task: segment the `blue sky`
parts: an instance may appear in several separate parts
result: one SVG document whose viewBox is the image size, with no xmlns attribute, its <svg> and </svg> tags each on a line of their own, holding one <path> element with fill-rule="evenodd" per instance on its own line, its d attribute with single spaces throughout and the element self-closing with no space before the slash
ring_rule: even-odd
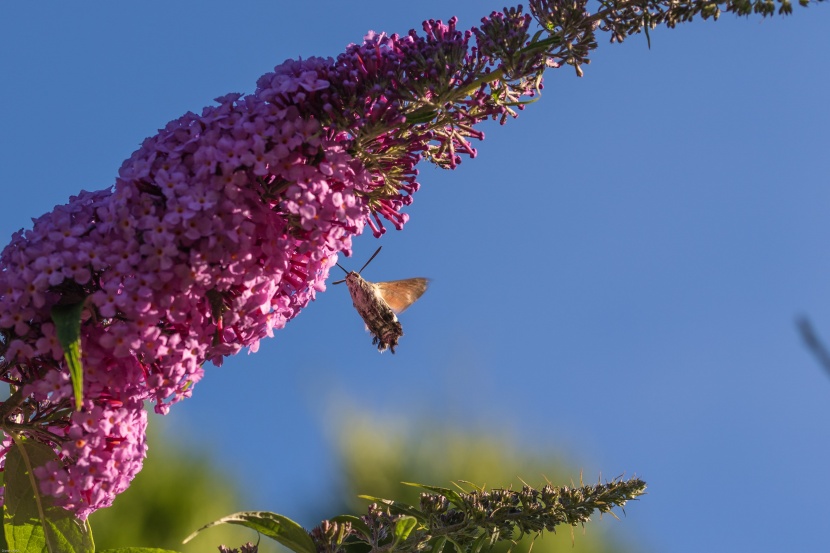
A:
<svg viewBox="0 0 830 553">
<path fill-rule="evenodd" d="M 451 173 L 424 166 L 407 228 L 376 241 L 368 234 L 355 241 L 355 257 L 340 262 L 355 269 L 382 243 L 384 250 L 363 275 L 374 281 L 428 275 L 432 288 L 402 319 L 405 333 L 395 356 L 376 353 L 343 287 L 332 287 L 254 355 L 243 354 L 208 372 L 191 398 L 154 423 L 190 442 L 208 445 L 220 465 L 238 474 L 253 508 L 292 514 L 306 485 L 322 490 L 331 482 L 330 433 L 333 397 L 344 398 L 382 418 L 451 417 L 467 427 L 514 434 L 521 443 L 566 453 L 587 477 L 638 474 L 650 484 L 649 496 L 628 508 L 625 520 L 600 522 L 654 552 L 819 550 L 825 547 L 830 446 L 830 381 L 801 344 L 793 320 L 806 313 L 830 341 L 830 260 L 826 254 L 830 208 L 828 133 L 830 126 L 830 10 L 816 5 L 787 18 L 702 21 L 652 33 L 651 50 L 642 36 L 617 46 L 601 41 L 582 80 L 566 68 L 547 75 L 543 98 L 506 126 L 487 125 L 478 156 Z M 228 92 L 252 92 L 257 78 L 287 58 L 336 55 L 369 30 L 404 33 L 425 19 L 458 16 L 465 29 L 504 2 L 470 1 L 410 3 L 317 1 L 313 3 L 192 1 L 3 3 L 0 7 L 0 101 L 4 107 L 0 147 L 3 240 L 79 190 L 110 187 L 122 161 L 163 124 Z"/>
</svg>

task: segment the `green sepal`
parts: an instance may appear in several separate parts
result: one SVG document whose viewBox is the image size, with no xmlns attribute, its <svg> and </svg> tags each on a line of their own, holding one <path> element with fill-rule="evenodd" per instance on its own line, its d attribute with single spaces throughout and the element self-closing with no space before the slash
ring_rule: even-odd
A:
<svg viewBox="0 0 830 553">
<path fill-rule="evenodd" d="M 357 497 L 377 503 L 381 503 L 389 507 L 390 511 L 396 514 L 401 514 L 415 517 L 419 521 L 424 522 L 428 519 L 425 514 L 411 506 L 391 500 L 365 495 L 360 495 Z"/>
</svg>

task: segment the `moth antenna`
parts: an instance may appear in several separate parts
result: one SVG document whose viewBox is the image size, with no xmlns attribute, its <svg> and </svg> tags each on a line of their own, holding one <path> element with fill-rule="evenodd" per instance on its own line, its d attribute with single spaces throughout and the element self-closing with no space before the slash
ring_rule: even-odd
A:
<svg viewBox="0 0 830 553">
<path fill-rule="evenodd" d="M 369 259 L 364 265 L 358 272 L 358 274 L 360 274 L 378 254 L 383 246 L 380 246 Z"/>
<path fill-rule="evenodd" d="M 338 263 L 335 264 L 344 271 L 344 273 L 348 274 L 348 271 Z"/>
</svg>

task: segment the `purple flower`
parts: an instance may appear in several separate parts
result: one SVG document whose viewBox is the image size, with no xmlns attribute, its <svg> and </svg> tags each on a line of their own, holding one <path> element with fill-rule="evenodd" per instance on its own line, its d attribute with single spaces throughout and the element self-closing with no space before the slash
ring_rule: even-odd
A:
<svg viewBox="0 0 830 553">
<path fill-rule="evenodd" d="M 401 230 L 409 218 L 403 211 L 419 188 L 415 166 L 425 157 L 449 169 L 476 152 L 467 139 L 484 138 L 473 126 L 489 117 L 505 117 L 504 96 L 478 83 L 502 34 L 524 41 L 525 18 L 494 16 L 477 35 L 484 58 L 468 49 L 473 33 L 457 31 L 455 19 L 424 23 L 425 37 L 412 32 L 405 36 L 370 33 L 361 45 L 351 45 L 337 59 L 319 58 L 286 62 L 258 80 L 254 95 L 228 94 L 198 115 L 189 112 L 144 141 L 120 169 L 113 189 L 82 193 L 35 221 L 32 230 L 17 232 L 0 255 L 0 324 L 3 379 L 22 388 L 32 417 L 25 423 L 49 431 L 57 459 L 36 471 L 43 492 L 82 518 L 113 501 L 140 469 L 145 454 L 146 400 L 154 402 L 156 412 L 167 413 L 172 405 L 191 395 L 207 361 L 217 364 L 246 347 L 255 352 L 261 339 L 283 327 L 325 288 L 325 281 L 340 251 L 350 255 L 352 238 L 362 233 L 366 224 L 377 237 L 385 232 L 383 219 Z M 50 315 L 54 305 L 82 303 L 81 347 L 84 370 L 84 403 L 76 413 L 69 375 Z M 537 59 L 514 59 L 514 68 L 536 63 Z M 467 87 L 473 89 L 452 100 L 454 91 Z"/>
</svg>

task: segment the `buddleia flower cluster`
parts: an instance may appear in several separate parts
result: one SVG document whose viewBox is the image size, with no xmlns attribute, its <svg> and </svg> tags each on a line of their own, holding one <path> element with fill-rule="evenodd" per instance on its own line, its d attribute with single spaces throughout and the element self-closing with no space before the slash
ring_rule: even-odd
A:
<svg viewBox="0 0 830 553">
<path fill-rule="evenodd" d="M 52 446 L 57 458 L 36 470 L 42 491 L 82 518 L 111 503 L 139 471 L 146 452 L 144 401 L 152 401 L 160 414 L 191 394 L 209 360 L 215 365 L 246 347 L 255 352 L 260 340 L 293 319 L 322 289 L 339 252 L 350 253 L 352 239 L 369 226 L 378 237 L 387 223 L 400 230 L 408 219 L 403 209 L 418 189 L 416 165 L 426 155 L 454 167 L 462 154 L 474 155 L 466 137 L 481 137 L 471 125 L 504 110 L 482 92 L 475 92 L 456 107 L 446 94 L 474 76 L 481 62 L 467 51 L 471 33 L 456 31 L 454 22 L 431 21 L 423 25 L 427 36 L 371 34 L 336 59 L 289 60 L 259 80 L 255 94 L 227 94 L 200 114 L 188 113 L 147 139 L 122 166 L 113 189 L 81 193 L 33 222 L 33 229 L 17 232 L 0 256 L 0 349 L 3 379 L 16 391 L 3 407 L 7 434 L 16 432 Z M 84 404 L 76 412 L 69 372 L 52 317 L 53 307 L 80 303 Z M 414 104 L 451 112 L 448 123 L 436 126 L 434 112 L 423 124 L 406 125 Z"/>
</svg>

